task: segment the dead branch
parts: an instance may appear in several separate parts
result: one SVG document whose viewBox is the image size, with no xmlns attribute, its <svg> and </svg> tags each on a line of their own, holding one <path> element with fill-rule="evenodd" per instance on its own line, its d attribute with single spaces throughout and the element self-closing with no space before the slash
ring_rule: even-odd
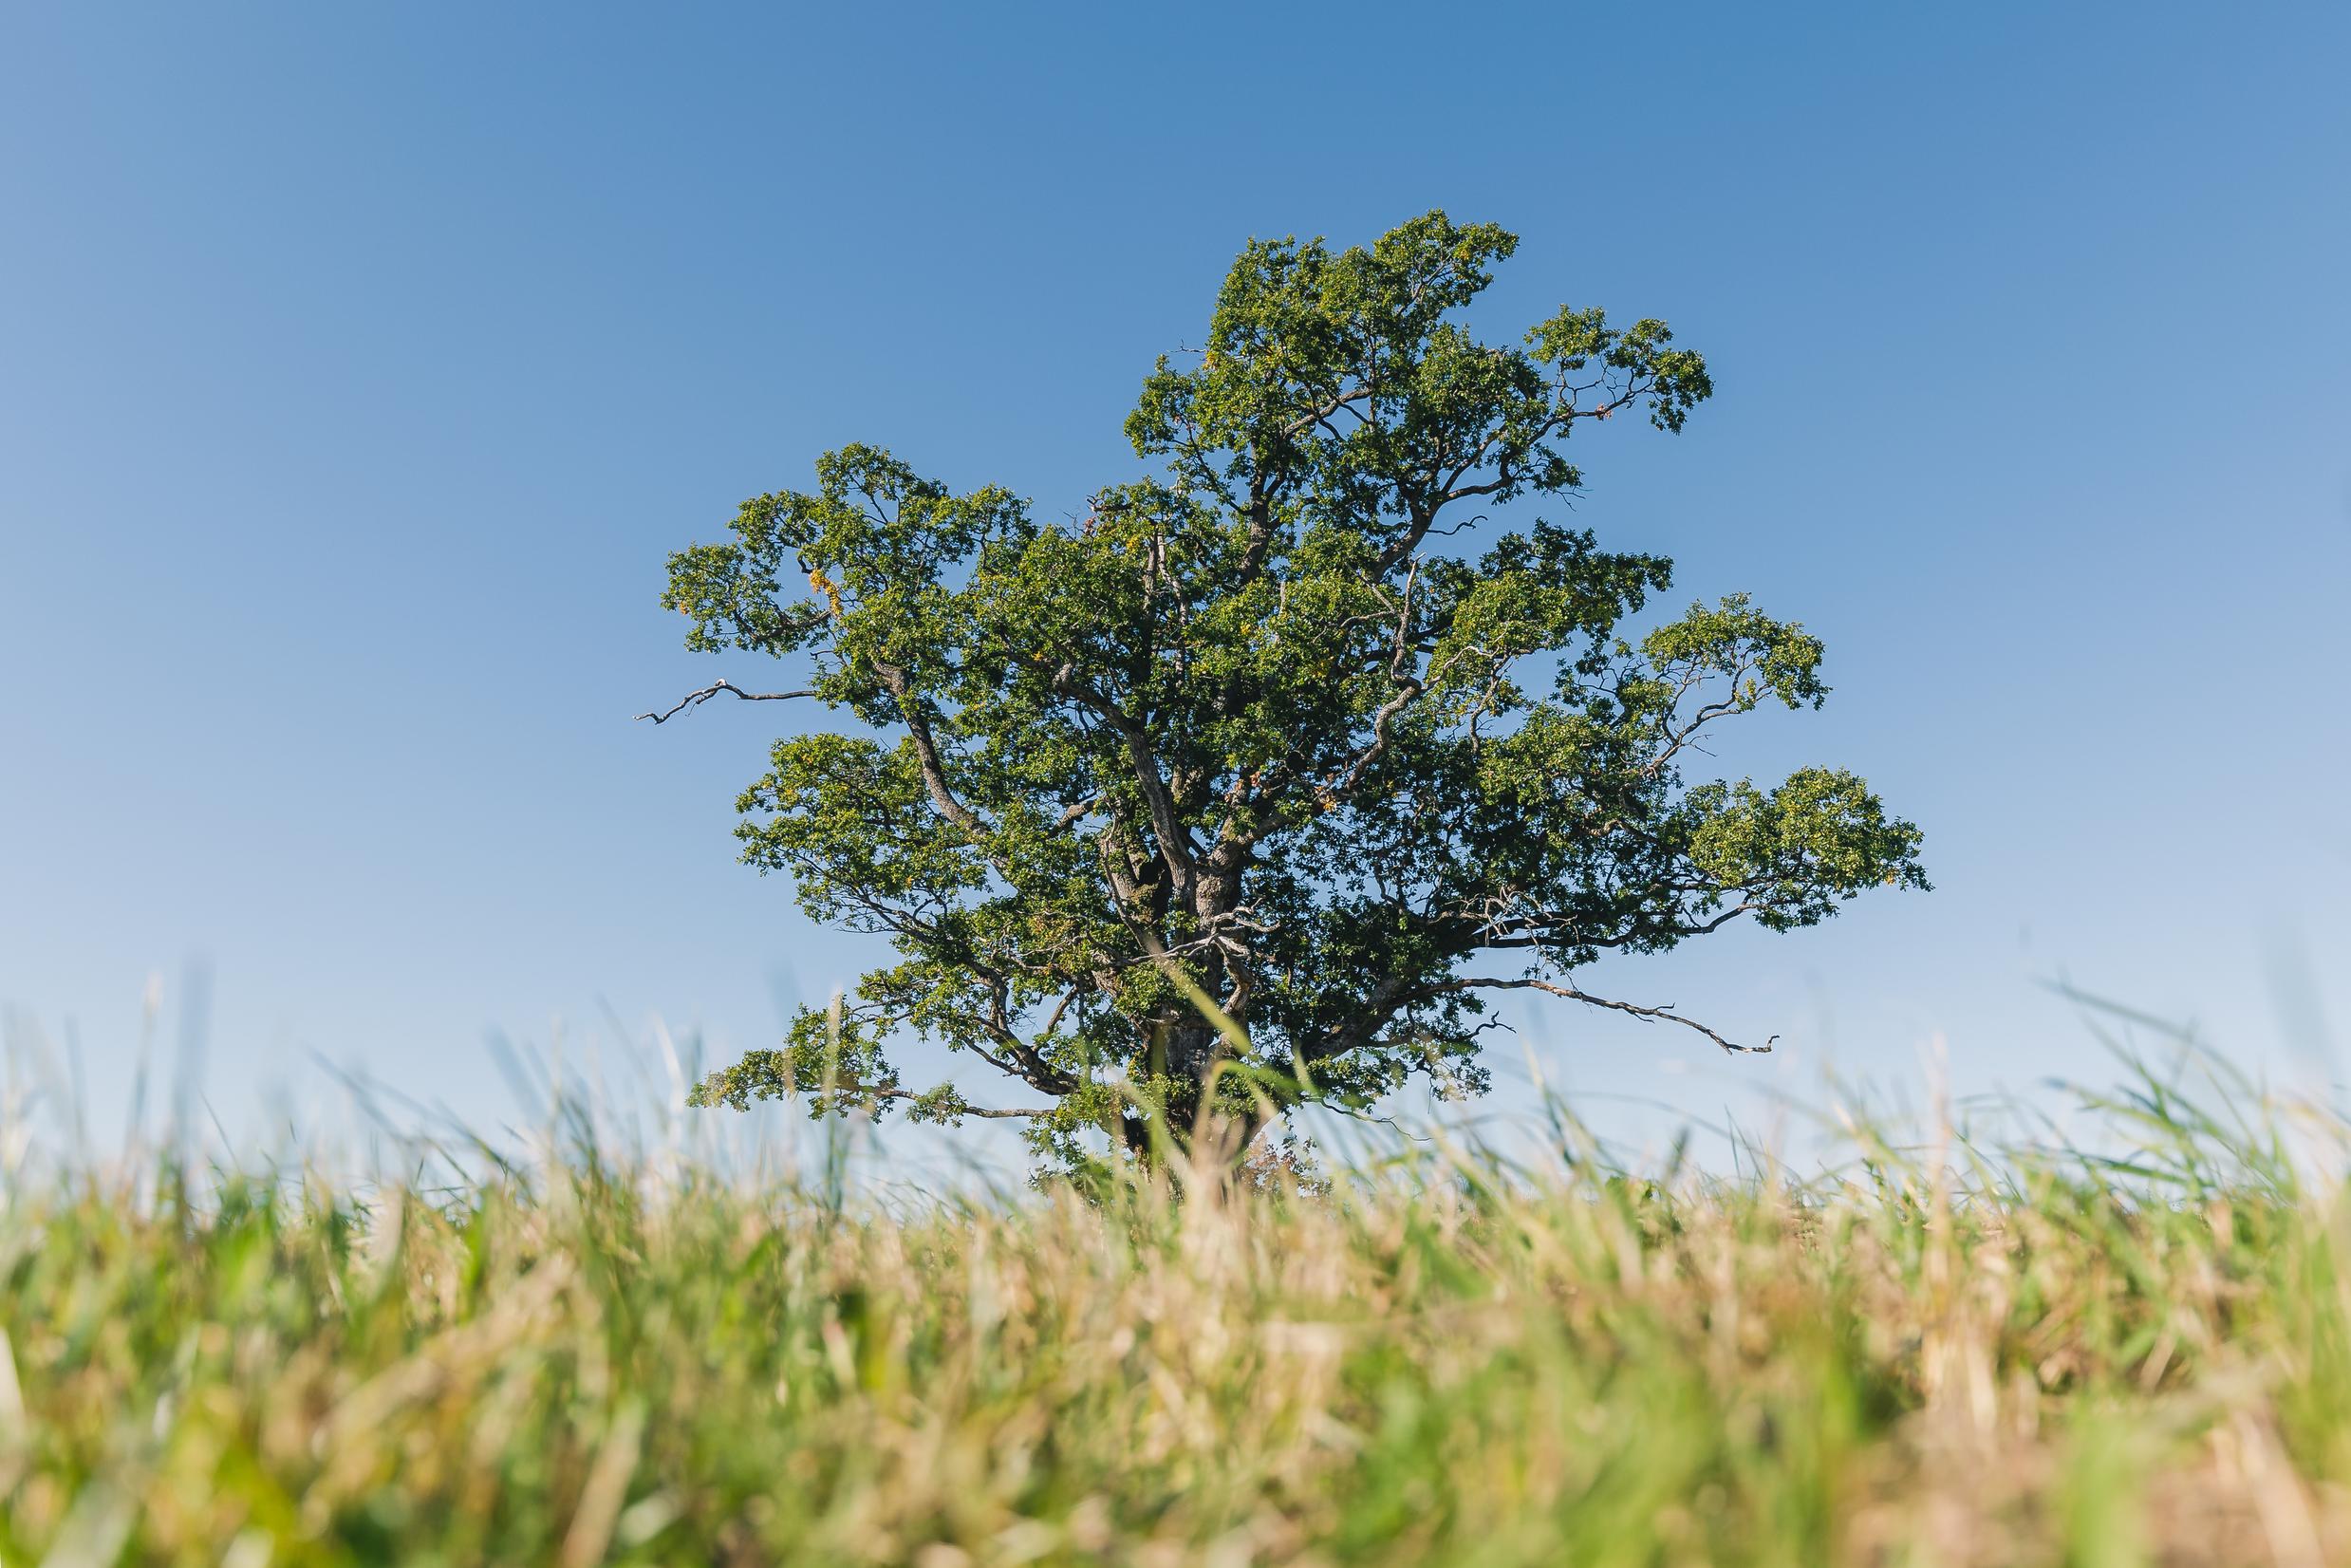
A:
<svg viewBox="0 0 2351 1568">
<path fill-rule="evenodd" d="M 1769 1054 L 1779 1036 L 1775 1035 L 1761 1046 L 1740 1044 L 1731 1040 L 1698 1020 L 1679 1015 L 1670 1003 L 1649 1007 L 1598 997 L 1570 985 L 1562 985 L 1532 978 L 1515 980 L 1465 979 L 1433 988 L 1441 992 L 1475 989 L 1534 989 L 1597 1007 L 1622 1012 L 1648 1021 L 1668 1020 L 1694 1030 L 1730 1053 Z"/>
<path fill-rule="evenodd" d="M 668 710 L 657 713 L 649 711 L 633 716 L 637 719 L 651 719 L 658 726 L 685 710 L 702 703 L 722 693 L 730 694 L 741 700 L 753 701 L 788 700 L 816 696 L 813 690 L 797 690 L 785 692 L 756 693 L 745 691 L 723 679 L 689 694 Z"/>
</svg>

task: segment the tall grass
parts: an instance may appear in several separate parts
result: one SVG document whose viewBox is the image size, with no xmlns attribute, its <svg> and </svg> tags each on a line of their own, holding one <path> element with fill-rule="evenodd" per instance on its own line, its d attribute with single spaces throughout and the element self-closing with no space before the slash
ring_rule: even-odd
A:
<svg viewBox="0 0 2351 1568">
<path fill-rule="evenodd" d="M 887 1203 L 830 1180 L 724 1177 L 698 1162 L 614 1156 L 576 1134 L 564 1157 L 446 1182 L 348 1183 L 296 1168 L 240 1174 L 155 1159 L 134 1172 L 66 1168 L 11 1183 L 0 1223 L 0 1560 L 9 1564 L 907 1563 L 1366 1564 L 2321 1563 L 2351 1559 L 2351 1246 L 2333 1123 L 2304 1137 L 2243 1084 L 2195 1093 L 2145 1071 L 2116 1092 L 2083 1095 L 2071 1141 L 2019 1134 L 1991 1148 L 1933 1127 L 1917 1148 L 1855 1117 L 1846 1162 L 1801 1179 L 1773 1166 L 1745 1180 L 1615 1168 L 1562 1113 L 1543 1161 L 1449 1144 L 1402 1145 L 1315 1189 L 1138 1185 L 1099 1204 L 1058 1193 Z"/>
</svg>

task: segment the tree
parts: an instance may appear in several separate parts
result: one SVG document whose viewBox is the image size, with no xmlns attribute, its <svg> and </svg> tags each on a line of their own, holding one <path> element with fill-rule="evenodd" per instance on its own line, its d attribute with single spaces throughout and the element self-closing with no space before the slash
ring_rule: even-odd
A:
<svg viewBox="0 0 2351 1568">
<path fill-rule="evenodd" d="M 1421 1073 L 1450 1093 L 1487 1086 L 1477 1061 L 1487 998 L 1523 989 L 1694 1030 L 1727 1051 L 1755 1050 L 1670 1008 L 1598 997 L 1577 979 L 1604 954 L 1663 951 L 1745 916 L 1778 932 L 1817 924 L 1868 887 L 1924 887 L 1918 834 L 1848 771 L 1806 767 L 1774 788 L 1682 776 L 1718 724 L 1767 704 L 1819 705 L 1821 643 L 1732 596 L 1636 634 L 1627 625 L 1670 580 L 1668 559 L 1601 551 L 1591 532 L 1539 519 L 1469 549 L 1491 512 L 1579 489 L 1564 445 L 1578 427 L 1638 412 L 1670 433 L 1712 391 L 1704 362 L 1653 319 L 1616 328 L 1596 309 L 1560 309 L 1509 347 L 1482 343 L 1459 321 L 1516 236 L 1431 212 L 1364 248 L 1252 241 L 1225 278 L 1203 350 L 1157 362 L 1125 429 L 1156 474 L 1101 490 L 1079 520 L 1045 522 L 1000 487 L 959 495 L 877 448 L 853 445 L 817 459 L 817 487 L 744 502 L 726 540 L 672 555 L 663 605 L 690 618 L 689 646 L 807 660 L 802 690 L 754 693 L 721 680 L 654 719 L 717 698 L 812 699 L 854 719 L 854 732 L 793 735 L 740 800 L 745 860 L 790 875 L 812 918 L 889 939 L 899 961 L 864 976 L 848 1005 L 800 1015 L 778 1050 L 755 1051 L 697 1088 L 705 1106 L 799 1094 L 819 1113 L 898 1105 L 916 1118 L 1025 1117 L 1040 1153 L 1082 1160 L 1093 1129 L 1137 1158 L 1216 1119 L 1243 1135 L 1302 1101 L 1362 1108 Z M 889 1048 L 909 1034 L 941 1041 L 1020 1083 L 1036 1104 L 984 1110 L 953 1086 L 905 1086 Z"/>
</svg>

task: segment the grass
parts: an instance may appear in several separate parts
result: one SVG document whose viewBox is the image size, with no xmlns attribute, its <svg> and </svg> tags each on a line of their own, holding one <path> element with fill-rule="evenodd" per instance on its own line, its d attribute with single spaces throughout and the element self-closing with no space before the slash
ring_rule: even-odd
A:
<svg viewBox="0 0 2351 1568">
<path fill-rule="evenodd" d="M 333 1182 L 314 1172 L 65 1171 L 9 1183 L 0 1233 L 0 1560 L 9 1564 L 864 1563 L 1375 1564 L 2319 1563 L 2351 1560 L 2351 1224 L 2325 1129 L 2300 1152 L 2244 1085 L 2197 1100 L 2151 1073 L 2085 1104 L 2095 1152 L 1945 1138 L 1910 1152 L 1857 1123 L 1847 1162 L 1808 1179 L 1616 1170 L 1561 1121 L 1558 1159 L 1529 1164 L 1458 1146 L 1414 1147 L 1314 1192 L 1130 1190 L 1099 1206 L 1054 1193 L 902 1204 L 574 1147 L 568 1157 L 437 1185 Z"/>
</svg>

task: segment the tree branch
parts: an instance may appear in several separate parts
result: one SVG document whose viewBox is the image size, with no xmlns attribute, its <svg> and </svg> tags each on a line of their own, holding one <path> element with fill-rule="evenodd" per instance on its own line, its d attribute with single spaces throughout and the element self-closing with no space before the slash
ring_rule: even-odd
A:
<svg viewBox="0 0 2351 1568">
<path fill-rule="evenodd" d="M 1051 669 L 1050 680 L 1054 691 L 1073 698 L 1108 721 L 1122 738 L 1156 839 L 1179 897 L 1188 905 L 1200 869 L 1197 849 L 1182 821 L 1146 729 L 1120 705 L 1074 676 L 1071 663 Z M 1031 663 L 1037 668 L 1051 668 L 1044 660 L 1032 656 Z"/>
<path fill-rule="evenodd" d="M 706 701 L 722 693 L 728 693 L 741 700 L 754 701 L 789 700 L 817 696 L 813 690 L 798 690 L 783 692 L 756 693 L 746 691 L 722 679 L 710 685 L 691 693 L 666 711 L 655 713 L 650 711 L 632 716 L 638 720 L 651 719 L 658 726 L 683 711 Z"/>
<path fill-rule="evenodd" d="M 1533 989 L 1601 1008 L 1622 1012 L 1647 1021 L 1671 1021 L 1700 1033 L 1728 1053 L 1769 1054 L 1779 1036 L 1773 1036 L 1762 1046 L 1744 1045 L 1734 1042 L 1701 1022 L 1673 1012 L 1673 1003 L 1650 1007 L 1601 998 L 1570 985 L 1561 985 L 1533 978 L 1516 980 L 1465 979 L 1428 988 L 1433 992 L 1449 992 L 1472 989 Z"/>
<path fill-rule="evenodd" d="M 912 695 L 904 672 L 894 665 L 877 660 L 872 663 L 884 687 L 890 693 L 911 736 L 926 790 L 940 814 L 970 832 L 980 833 L 987 831 L 980 819 L 956 797 L 948 784 L 941 756 L 928 722 Z"/>
<path fill-rule="evenodd" d="M 862 1085 L 835 1085 L 831 1092 L 837 1098 L 853 1098 L 919 1100 L 924 1097 L 924 1092 L 896 1088 L 880 1088 Z M 958 1106 L 953 1113 L 958 1116 L 967 1115 L 992 1119 L 1048 1116 L 1054 1113 L 1052 1108 L 1033 1109 L 987 1109 L 964 1104 Z"/>
</svg>

